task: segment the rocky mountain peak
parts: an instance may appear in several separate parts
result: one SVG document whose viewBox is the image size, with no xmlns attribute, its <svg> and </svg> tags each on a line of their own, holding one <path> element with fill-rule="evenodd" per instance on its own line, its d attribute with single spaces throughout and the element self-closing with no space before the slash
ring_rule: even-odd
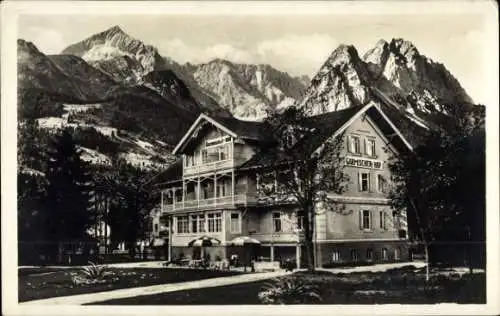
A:
<svg viewBox="0 0 500 316">
<path fill-rule="evenodd" d="M 328 58 L 326 62 L 333 66 L 349 63 L 357 63 L 360 59 L 356 48 L 351 45 L 341 44 L 334 50 Z"/>
<path fill-rule="evenodd" d="M 160 69 L 165 66 L 165 61 L 159 54 L 156 48 L 130 36 L 126 33 L 118 26 L 113 26 L 105 31 L 95 34 L 77 43 L 70 46 L 63 50 L 62 54 L 70 54 L 82 57 L 85 61 L 90 62 L 96 67 L 112 75 L 114 72 L 121 74 L 125 71 L 121 68 L 116 70 L 109 67 L 110 63 L 105 61 L 123 58 L 123 56 L 127 56 L 137 61 L 141 67 L 134 67 L 125 78 L 126 82 L 140 81 L 141 77 L 154 70 Z"/>
<path fill-rule="evenodd" d="M 116 25 L 103 32 L 104 33 L 109 34 L 107 35 L 112 35 L 120 33 L 122 34 L 126 34 L 122 29 L 120 26 Z"/>
<path fill-rule="evenodd" d="M 396 52 L 402 55 L 407 56 L 416 56 L 414 57 L 420 56 L 418 49 L 414 46 L 412 42 L 406 40 L 401 38 L 396 38 L 391 40 L 389 47 L 392 52 Z"/>
<path fill-rule="evenodd" d="M 187 65 L 186 67 L 190 72 L 200 87 L 214 96 L 217 102 L 224 108 L 228 110 L 234 115 L 241 118 L 250 119 L 259 119 L 265 116 L 268 109 L 281 106 L 285 107 L 290 105 L 300 98 L 305 90 L 305 85 L 299 78 L 295 78 L 268 65 L 264 64 L 241 64 L 218 58 L 207 63 L 196 65 Z"/>
<path fill-rule="evenodd" d="M 454 76 L 449 72 L 443 64 L 434 61 L 422 54 L 412 42 L 401 38 L 395 38 L 388 41 L 381 39 L 360 58 L 354 46 L 342 44 L 334 50 L 311 81 L 304 98 L 298 105 L 306 108 L 312 114 L 318 114 L 369 103 L 386 104 L 411 120 L 420 124 L 426 120 L 421 118 L 436 114 L 446 114 L 446 108 L 458 103 L 472 103 L 471 99 Z"/>
</svg>

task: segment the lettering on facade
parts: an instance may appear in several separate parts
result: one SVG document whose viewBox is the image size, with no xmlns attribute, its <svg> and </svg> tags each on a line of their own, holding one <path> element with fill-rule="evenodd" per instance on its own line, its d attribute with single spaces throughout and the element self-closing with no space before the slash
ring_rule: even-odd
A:
<svg viewBox="0 0 500 316">
<path fill-rule="evenodd" d="M 224 137 L 220 137 L 215 139 L 209 140 L 206 141 L 206 146 L 213 146 L 217 145 L 230 141 L 231 137 L 230 136 L 226 136 Z"/>
<path fill-rule="evenodd" d="M 345 160 L 345 164 L 346 166 L 350 166 L 362 168 L 375 169 L 379 170 L 383 169 L 383 161 L 379 160 L 368 159 L 353 157 L 346 157 Z"/>
</svg>

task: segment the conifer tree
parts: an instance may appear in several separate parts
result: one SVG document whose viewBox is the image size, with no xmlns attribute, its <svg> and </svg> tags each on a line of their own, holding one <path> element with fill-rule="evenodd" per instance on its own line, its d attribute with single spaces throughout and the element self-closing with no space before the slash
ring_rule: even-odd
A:
<svg viewBox="0 0 500 316">
<path fill-rule="evenodd" d="M 48 152 L 48 156 L 46 176 L 47 182 L 47 193 L 44 200 L 44 209 L 46 213 L 45 220 L 43 225 L 46 229 L 46 237 L 52 244 L 52 250 L 55 251 L 54 247 L 57 245 L 58 260 L 61 260 L 64 243 L 84 240 L 86 236 L 86 231 L 90 224 L 91 220 L 91 215 L 89 211 L 90 183 L 90 179 L 86 163 L 80 159 L 80 153 L 74 140 L 69 131 L 63 130 L 61 134 L 55 135 L 50 141 Z"/>
</svg>

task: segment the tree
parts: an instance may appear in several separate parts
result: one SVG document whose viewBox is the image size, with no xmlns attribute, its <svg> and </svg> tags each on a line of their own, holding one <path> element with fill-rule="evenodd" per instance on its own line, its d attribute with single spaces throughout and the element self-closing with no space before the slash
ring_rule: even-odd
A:
<svg viewBox="0 0 500 316">
<path fill-rule="evenodd" d="M 111 201 L 109 217 L 109 224 L 111 228 L 112 239 L 114 243 L 124 241 L 127 245 L 131 256 L 135 256 L 135 242 L 139 239 L 145 237 L 145 233 L 148 215 L 153 206 L 157 203 L 158 199 L 151 187 L 149 180 L 151 176 L 150 172 L 134 167 L 126 163 L 117 161 L 112 179 L 109 178 L 108 183 L 113 193 L 113 198 Z"/>
<path fill-rule="evenodd" d="M 43 209 L 43 205 L 42 200 L 45 193 L 46 185 L 45 177 L 42 173 L 36 172 L 31 172 L 27 170 L 18 170 L 17 177 L 17 183 L 18 189 L 17 202 L 18 212 L 17 210 L 18 226 L 18 255 L 20 264 L 33 264 L 36 255 L 41 253 L 44 237 L 44 228 L 40 224 L 42 222 L 42 217 L 45 213 Z"/>
<path fill-rule="evenodd" d="M 61 134 L 56 134 L 50 141 L 48 151 L 48 158 L 46 174 L 47 186 L 47 192 L 44 198 L 44 210 L 46 213 L 42 224 L 45 229 L 46 238 L 53 246 L 57 245 L 58 262 L 62 260 L 62 256 L 63 246 L 65 242 L 72 242 L 85 240 L 86 235 L 86 231 L 91 222 L 91 216 L 89 210 L 90 177 L 88 172 L 87 165 L 80 157 L 80 153 L 74 140 L 69 131 L 63 130 Z M 56 251 L 53 247 L 52 251 Z"/>
<path fill-rule="evenodd" d="M 470 244 L 466 247 L 469 267 L 471 267 L 470 242 L 484 240 L 485 180 L 484 107 L 465 104 L 446 106 L 448 114 L 437 120 L 437 129 L 429 131 L 423 142 L 412 151 L 391 157 L 389 167 L 392 173 L 393 186 L 390 195 L 393 208 L 398 212 L 409 210 L 409 225 L 418 231 L 418 238 L 423 244 L 426 256 L 426 280 L 430 279 L 429 246 L 437 242 L 448 242 L 465 241 Z"/>
<path fill-rule="evenodd" d="M 271 203 L 291 203 L 298 206 L 303 216 L 303 231 L 307 260 L 308 270 L 315 270 L 315 264 L 313 235 L 315 237 L 315 220 L 318 213 L 317 205 L 321 204 L 323 209 L 338 211 L 342 209 L 342 205 L 336 203 L 330 198 L 330 194 L 341 194 L 346 188 L 348 177 L 343 171 L 342 163 L 343 135 L 337 135 L 333 137 L 331 128 L 320 122 L 315 122 L 307 117 L 303 109 L 291 107 L 280 113 L 269 113 L 266 123 L 276 143 L 273 148 L 263 151 L 260 155 L 273 155 L 272 162 L 262 167 L 259 176 L 258 192 Z"/>
</svg>

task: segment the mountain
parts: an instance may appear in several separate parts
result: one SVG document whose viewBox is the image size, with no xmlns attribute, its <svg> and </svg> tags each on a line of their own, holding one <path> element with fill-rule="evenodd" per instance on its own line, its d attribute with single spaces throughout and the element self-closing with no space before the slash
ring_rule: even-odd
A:
<svg viewBox="0 0 500 316">
<path fill-rule="evenodd" d="M 101 32 L 70 46 L 63 50 L 62 54 L 68 54 L 80 57 L 94 66 L 113 76 L 119 73 L 128 71 L 129 75 L 123 79 L 132 83 L 137 83 L 137 79 L 143 75 L 152 71 L 164 68 L 166 64 L 165 60 L 158 53 L 157 49 L 150 45 L 146 45 L 140 41 L 131 37 L 127 34 L 117 25 L 105 31 Z"/>
<path fill-rule="evenodd" d="M 179 97 L 177 105 L 190 111 L 207 112 L 217 115 L 228 116 L 229 112 L 219 107 L 216 101 L 208 94 L 200 88 L 184 67 L 167 57 L 161 56 L 156 48 L 128 35 L 118 25 L 104 31 L 91 36 L 64 49 L 62 54 L 70 54 L 80 57 L 95 68 L 108 75 L 125 86 L 146 85 L 154 91 L 166 92 L 165 87 L 170 84 L 174 75 L 177 87 L 184 85 L 191 91 L 188 100 Z M 176 96 L 165 95 L 169 100 Z M 172 72 L 163 72 L 168 70 Z"/>
<path fill-rule="evenodd" d="M 81 141 L 82 149 L 91 161 L 107 164 L 111 159 L 110 154 L 121 156 L 131 163 L 148 166 L 162 166 L 164 159 L 169 157 L 172 147 L 184 133 L 201 110 L 183 84 L 175 75 L 164 74 L 162 78 L 169 77 L 169 90 L 157 91 L 145 85 L 127 85 L 116 80 L 98 69 L 93 67 L 80 57 L 73 55 L 44 55 L 31 43 L 18 39 L 18 100 L 19 118 L 21 122 L 25 119 L 36 119 L 41 128 L 52 132 L 64 127 L 74 128 L 75 137 Z"/>
<path fill-rule="evenodd" d="M 125 85 L 146 85 L 155 91 L 159 91 L 168 99 L 166 87 L 171 84 L 171 79 L 175 76 L 189 91 L 195 102 L 180 103 L 188 109 L 208 112 L 217 115 L 227 116 L 232 114 L 239 117 L 254 119 L 263 116 L 268 107 L 285 106 L 292 104 L 301 97 L 308 81 L 307 77 L 294 78 L 267 65 L 253 65 L 235 64 L 228 61 L 218 59 L 206 64 L 194 65 L 188 63 L 184 65 L 178 64 L 170 58 L 161 56 L 156 48 L 128 35 L 118 25 L 94 35 L 64 49 L 62 54 L 72 54 L 80 57 L 95 68 L 112 77 L 117 81 Z"/>
<path fill-rule="evenodd" d="M 329 111 L 366 103 L 369 98 L 368 87 L 374 87 L 388 96 L 399 100 L 408 99 L 411 106 L 420 111 L 442 111 L 440 105 L 458 102 L 474 103 L 467 94 L 455 77 L 447 70 L 443 64 L 435 62 L 429 58 L 421 54 L 411 42 L 401 39 L 392 39 L 389 43 L 382 39 L 361 58 L 353 45 L 341 45 L 335 49 L 314 77 L 305 95 L 300 104 L 316 112 Z"/>
<path fill-rule="evenodd" d="M 434 61 L 419 52 L 417 48 L 410 42 L 403 39 L 393 39 L 389 42 L 383 40 L 379 41 L 361 57 L 355 47 L 351 45 L 341 45 L 333 51 L 313 78 L 303 97 L 296 105 L 306 108 L 312 114 L 316 114 L 339 110 L 353 106 L 363 105 L 372 102 L 383 106 L 385 111 L 391 113 L 391 118 L 411 128 L 424 129 L 432 128 L 433 122 L 447 115 L 449 107 L 457 103 L 472 105 L 473 101 L 468 95 L 455 77 L 440 63 Z M 410 120 L 410 124 L 402 123 Z"/>
<path fill-rule="evenodd" d="M 279 71 L 268 65 L 238 64 L 230 62 L 226 60 L 217 59 L 208 63 L 197 65 L 189 65 L 189 70 L 196 81 L 203 89 L 210 92 L 221 106 L 227 109 L 236 117 L 255 119 L 265 117 L 267 108 L 282 107 L 287 107 L 302 97 L 306 87 L 304 83 L 308 78 L 307 77 L 297 78 L 292 77 L 286 73 Z"/>
</svg>

